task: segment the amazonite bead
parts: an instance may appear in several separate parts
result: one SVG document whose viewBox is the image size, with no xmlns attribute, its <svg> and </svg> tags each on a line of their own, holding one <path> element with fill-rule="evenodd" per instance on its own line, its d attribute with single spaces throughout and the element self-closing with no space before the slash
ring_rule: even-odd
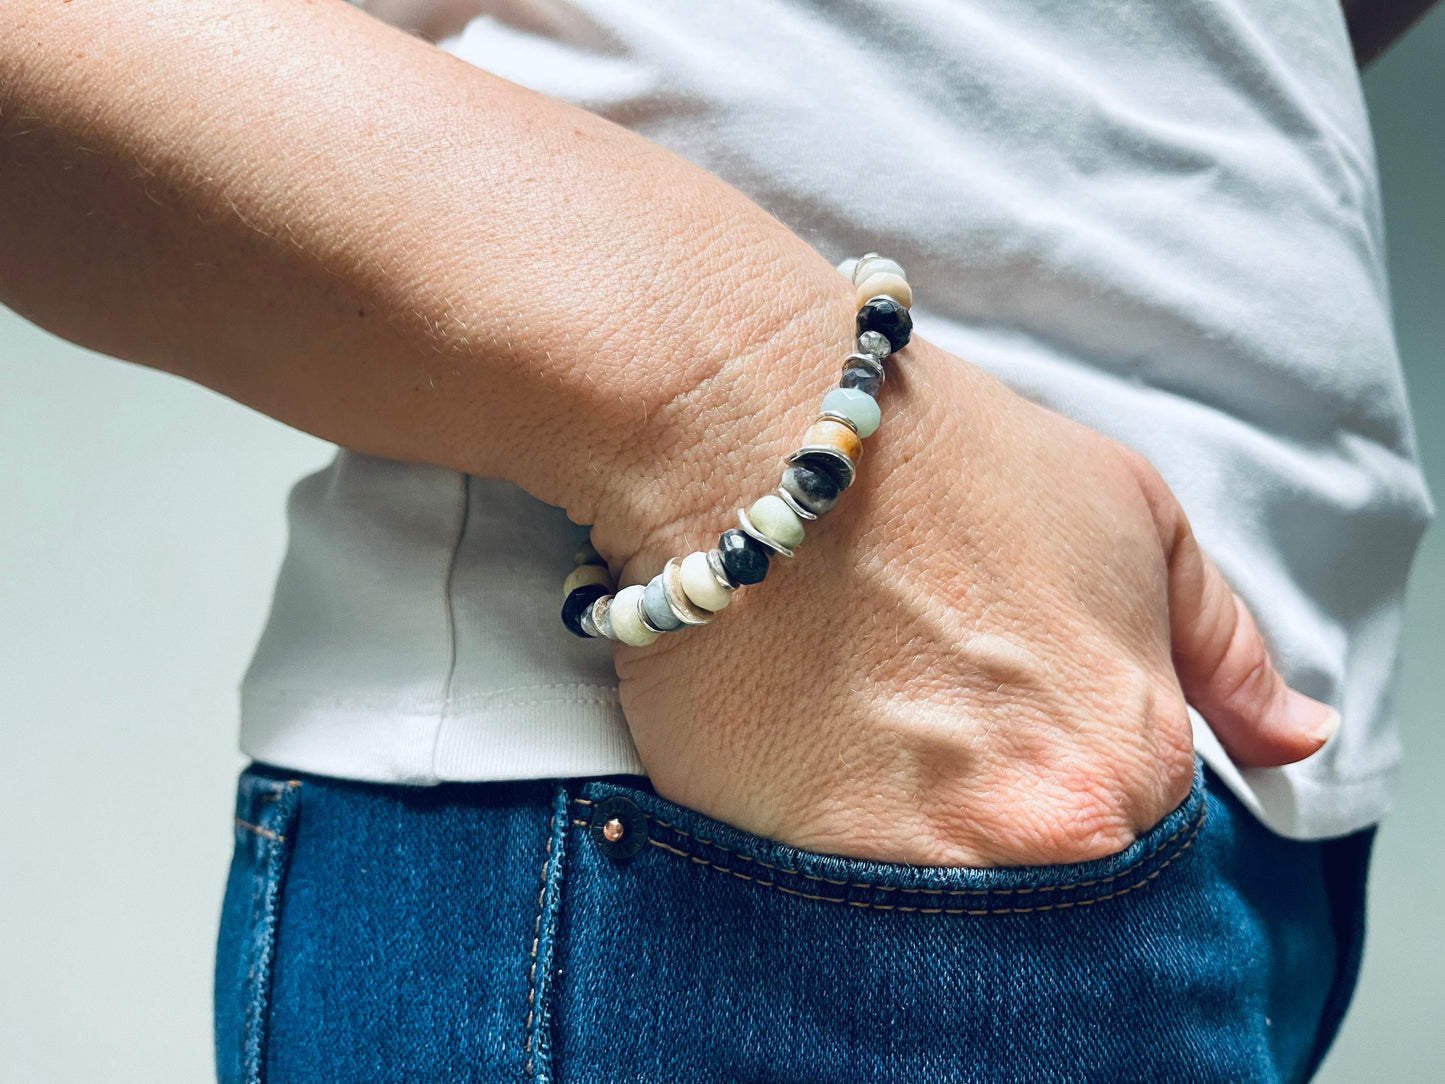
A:
<svg viewBox="0 0 1445 1084">
<path fill-rule="evenodd" d="M 698 607 L 714 612 L 724 609 L 731 601 L 731 592 L 719 583 L 709 564 L 707 554 L 702 551 L 695 551 L 682 559 L 680 573 L 682 588 L 689 600 Z"/>
<path fill-rule="evenodd" d="M 611 584 L 610 575 L 606 566 L 591 564 L 577 566 L 567 577 L 564 582 L 563 591 L 564 598 L 568 596 L 579 587 L 592 585 L 606 587 L 610 592 Z"/>
<path fill-rule="evenodd" d="M 645 591 L 644 585 L 634 585 L 624 588 L 617 593 L 608 609 L 612 634 L 622 643 L 639 647 L 651 645 L 660 635 L 648 628 L 643 622 L 640 611 Z"/>
<path fill-rule="evenodd" d="M 847 418 L 857 430 L 859 437 L 867 438 L 877 431 L 881 421 L 881 412 L 877 401 L 865 392 L 856 388 L 839 387 L 831 390 L 823 397 L 822 411 L 835 413 Z"/>
<path fill-rule="evenodd" d="M 882 295 L 891 297 L 906 308 L 911 307 L 913 299 L 911 289 L 905 279 L 898 275 L 872 273 L 858 285 L 855 297 L 855 305 L 860 308 L 871 298 Z"/>
<path fill-rule="evenodd" d="M 804 523 L 780 496 L 768 494 L 755 501 L 748 511 L 748 518 L 758 532 L 778 542 L 790 550 L 800 545 L 804 537 Z"/>
</svg>

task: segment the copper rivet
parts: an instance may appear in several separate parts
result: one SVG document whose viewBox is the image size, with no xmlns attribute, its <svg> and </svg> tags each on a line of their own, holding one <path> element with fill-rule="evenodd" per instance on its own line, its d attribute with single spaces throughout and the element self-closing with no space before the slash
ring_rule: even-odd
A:
<svg viewBox="0 0 1445 1084">
<path fill-rule="evenodd" d="M 625 827 L 619 818 L 613 818 L 604 823 L 602 833 L 604 838 L 611 843 L 615 843 L 622 839 L 625 833 Z"/>
</svg>

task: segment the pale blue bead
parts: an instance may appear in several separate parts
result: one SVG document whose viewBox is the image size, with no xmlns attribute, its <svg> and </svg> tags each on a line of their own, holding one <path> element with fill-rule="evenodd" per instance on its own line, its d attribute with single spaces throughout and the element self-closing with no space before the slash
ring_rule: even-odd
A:
<svg viewBox="0 0 1445 1084">
<path fill-rule="evenodd" d="M 822 400 L 822 409 L 839 414 L 853 423 L 860 437 L 870 437 L 878 428 L 881 421 L 881 411 L 875 399 L 859 388 L 839 388 L 831 389 Z"/>
<path fill-rule="evenodd" d="M 673 631 L 682 627 L 683 622 L 676 617 L 667 603 L 662 577 L 660 574 L 651 580 L 644 591 L 643 609 L 649 622 L 656 628 L 662 631 Z"/>
</svg>

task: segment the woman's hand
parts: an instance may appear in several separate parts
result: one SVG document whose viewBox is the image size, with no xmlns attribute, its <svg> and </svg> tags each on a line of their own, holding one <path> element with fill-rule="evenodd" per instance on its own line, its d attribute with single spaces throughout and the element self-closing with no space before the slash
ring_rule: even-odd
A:
<svg viewBox="0 0 1445 1084">
<path fill-rule="evenodd" d="M 1205 715 L 1237 761 L 1265 766 L 1302 759 L 1325 743 L 1337 716 L 1283 685 L 1249 615 L 1200 550 L 1174 497 L 1144 458 L 1092 431 L 1026 401 L 973 367 L 917 338 L 888 364 L 883 426 L 867 443 L 858 478 L 831 513 L 810 524 L 794 559 L 774 558 L 765 583 L 738 591 L 731 606 L 708 627 L 664 635 L 650 648 L 618 648 L 622 703 L 640 754 L 660 794 L 745 829 L 812 850 L 915 864 L 1013 865 L 1080 861 L 1119 851 L 1184 799 L 1194 772 L 1187 698 Z M 622 517 L 600 515 L 593 536 L 604 553 L 625 560 L 622 583 L 647 581 L 668 557 L 711 546 L 736 507 L 769 490 L 849 345 L 849 291 L 838 276 L 837 301 L 822 299 L 746 362 L 726 367 L 638 435 L 637 462 L 670 474 Z M 819 360 L 800 363 L 786 347 L 807 342 Z"/>
</svg>

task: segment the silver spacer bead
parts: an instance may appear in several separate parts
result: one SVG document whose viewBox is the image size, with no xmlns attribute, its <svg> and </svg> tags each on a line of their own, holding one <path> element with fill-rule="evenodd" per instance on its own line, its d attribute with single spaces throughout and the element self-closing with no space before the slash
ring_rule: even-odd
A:
<svg viewBox="0 0 1445 1084">
<path fill-rule="evenodd" d="M 786 462 L 790 464 L 813 458 L 825 458 L 836 467 L 845 482 L 844 489 L 851 485 L 856 477 L 856 465 L 848 456 L 836 448 L 824 445 L 811 445 L 802 447 L 787 457 Z"/>
<path fill-rule="evenodd" d="M 744 532 L 764 546 L 783 556 L 789 557 L 793 556 L 793 550 L 764 534 L 754 527 L 744 509 L 738 509 L 738 516 L 741 528 Z"/>
<path fill-rule="evenodd" d="M 721 587 L 729 591 L 735 591 L 740 585 L 733 581 L 722 562 L 721 552 L 715 548 L 707 552 L 707 561 L 709 569 Z"/>
<path fill-rule="evenodd" d="M 640 596 L 637 607 L 639 616 L 644 627 L 655 633 L 661 634 L 670 631 L 677 631 L 663 629 L 656 626 L 648 616 L 645 603 L 645 596 Z"/>
<path fill-rule="evenodd" d="M 852 419 L 842 413 L 830 410 L 821 410 L 816 420 L 832 420 L 847 425 L 856 435 L 858 432 L 857 425 Z"/>
<path fill-rule="evenodd" d="M 867 278 L 878 272 L 871 269 L 865 269 L 863 265 L 870 261 L 880 261 L 886 265 L 891 265 L 891 269 L 882 273 L 895 273 L 906 281 L 907 277 L 906 272 L 898 262 L 875 252 L 866 254 L 858 259 L 851 269 L 849 278 L 855 286 L 861 285 Z"/>
<path fill-rule="evenodd" d="M 857 337 L 856 343 L 859 352 L 870 354 L 881 361 L 892 353 L 892 347 L 887 337 L 876 331 L 868 330 Z"/>
<path fill-rule="evenodd" d="M 792 494 L 780 484 L 776 491 L 781 498 L 802 520 L 817 520 L 817 514 L 810 511 L 803 507 Z"/>
<path fill-rule="evenodd" d="M 592 628 L 596 630 L 595 635 L 612 640 L 616 639 L 611 627 L 610 616 L 610 608 L 614 595 L 604 595 L 595 600 L 583 616 L 581 623 L 585 629 L 590 624 Z"/>
<path fill-rule="evenodd" d="M 697 606 L 686 596 L 681 580 L 681 561 L 677 558 L 671 558 L 664 567 L 662 574 L 662 580 L 668 608 L 685 626 L 696 626 L 706 624 L 715 616 L 713 612 Z"/>
</svg>

